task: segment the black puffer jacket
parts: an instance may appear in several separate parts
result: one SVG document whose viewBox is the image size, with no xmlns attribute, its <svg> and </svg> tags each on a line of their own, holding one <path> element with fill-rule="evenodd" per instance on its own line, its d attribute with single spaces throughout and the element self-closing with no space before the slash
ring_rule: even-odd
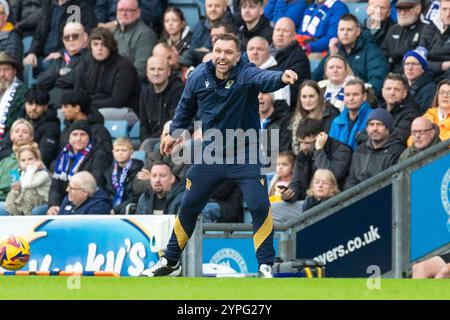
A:
<svg viewBox="0 0 450 320">
<path fill-rule="evenodd" d="M 12 19 L 16 28 L 25 36 L 31 35 L 36 29 L 38 25 L 42 18 L 42 7 L 51 0 L 10 0 L 11 15 Z"/>
<path fill-rule="evenodd" d="M 296 157 L 293 177 L 289 186 L 296 194 L 289 201 L 305 200 L 306 193 L 314 173 L 318 169 L 327 169 L 333 172 L 339 184 L 342 185 L 348 173 L 352 155 L 352 150 L 346 145 L 332 138 L 328 138 L 327 142 L 322 150 L 315 150 L 312 155 L 307 155 L 303 152 L 300 152 Z"/>
<path fill-rule="evenodd" d="M 96 180 L 98 187 L 104 187 L 106 182 L 104 176 L 105 168 L 111 166 L 112 161 L 105 152 L 101 149 L 96 149 L 95 144 L 91 151 L 86 157 L 80 166 L 78 172 L 83 171 L 87 171 L 91 173 Z M 63 181 L 52 177 L 51 182 L 51 187 L 50 187 L 48 203 L 49 207 L 54 206 L 60 206 L 64 198 L 67 194 L 66 190 L 68 185 L 68 181 Z M 53 171 L 56 164 L 56 159 L 52 165 Z"/>
<path fill-rule="evenodd" d="M 143 141 L 148 138 L 159 138 L 162 132 L 164 124 L 173 118 L 177 106 L 182 94 L 184 87 L 184 85 L 180 79 L 176 77 L 170 77 L 168 85 L 161 93 L 155 93 L 152 84 L 148 85 L 145 89 L 143 89 L 140 95 L 139 106 L 139 115 L 141 126 L 140 139 Z"/>
<path fill-rule="evenodd" d="M 63 6 L 64 10 L 64 14 L 60 17 L 58 43 L 56 50 L 62 49 L 64 46 L 62 41 L 63 29 L 69 19 L 73 17 L 73 11 L 68 8 L 71 6 L 77 6 L 80 10 L 79 15 L 81 19 L 81 23 L 85 28 L 88 33 L 97 26 L 97 22 L 94 10 L 85 0 L 68 0 Z M 54 8 L 53 4 L 55 0 L 50 0 L 42 3 L 42 10 L 39 16 L 40 21 L 34 34 L 29 52 L 40 56 L 44 55 L 44 48 L 52 26 L 52 19 Z"/>
<path fill-rule="evenodd" d="M 143 168 L 144 164 L 141 160 L 133 159 L 130 169 L 128 172 L 127 177 L 125 181 L 125 188 L 122 203 L 113 207 L 115 214 L 126 214 L 126 206 L 130 203 L 137 203 L 138 197 L 139 199 L 139 194 L 134 193 L 133 188 L 133 182 L 135 178 L 139 171 Z M 111 199 L 113 199 L 115 193 L 112 184 L 112 176 L 113 166 L 112 166 L 106 170 L 105 175 L 106 184 L 105 187 L 105 191 L 107 192 Z M 122 171 L 123 170 L 119 170 L 119 178 Z"/>
<path fill-rule="evenodd" d="M 91 138 L 93 142 L 97 147 L 102 149 L 112 162 L 112 138 L 108 130 L 104 126 L 104 118 L 101 113 L 94 109 L 93 108 L 87 117 L 87 122 L 91 125 L 92 136 Z M 69 121 L 65 120 L 64 123 L 65 126 L 60 136 L 59 152 L 68 144 L 69 140 L 69 129 L 73 121 Z"/>
<path fill-rule="evenodd" d="M 374 149 L 369 139 L 364 143 L 358 146 L 353 155 L 349 175 L 345 182 L 344 189 L 348 189 L 370 178 L 396 164 L 404 148 L 403 144 L 396 139 L 389 138 L 385 144 L 385 145 L 378 149 Z"/>
<path fill-rule="evenodd" d="M 438 29 L 434 23 L 430 23 L 423 29 L 423 33 L 420 42 L 420 46 L 426 47 L 429 53 L 428 52 L 427 60 L 432 71 L 434 75 L 434 78 L 440 80 L 440 78 L 444 76 L 444 71 L 442 71 L 441 66 L 444 61 L 450 61 L 450 27 L 447 28 L 443 33 Z"/>
</svg>

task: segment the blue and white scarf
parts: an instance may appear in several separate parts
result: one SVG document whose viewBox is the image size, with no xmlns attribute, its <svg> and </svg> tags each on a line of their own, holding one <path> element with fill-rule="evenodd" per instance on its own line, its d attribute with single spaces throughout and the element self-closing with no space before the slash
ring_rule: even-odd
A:
<svg viewBox="0 0 450 320">
<path fill-rule="evenodd" d="M 20 81 L 15 77 L 13 82 L 6 90 L 1 98 L 0 103 L 0 141 L 4 139 L 5 135 L 6 127 L 6 125 L 8 117 L 9 109 L 14 99 L 15 94 L 19 85 L 20 85 Z"/>
<path fill-rule="evenodd" d="M 327 16 L 329 10 L 334 4 L 337 0 L 328 0 L 320 5 L 314 4 L 306 10 L 303 20 L 301 29 L 302 33 L 307 33 L 312 36 L 315 36 L 318 28 L 320 24 Z"/>
<path fill-rule="evenodd" d="M 74 154 L 71 145 L 69 144 L 66 145 L 61 153 L 58 157 L 56 161 L 55 171 L 53 175 L 53 178 L 64 181 L 69 181 L 72 176 L 77 173 L 82 163 L 92 149 L 92 143 L 90 140 L 89 143 L 85 149 L 78 152 L 79 153 Z M 70 164 L 72 159 L 74 161 Z"/>
<path fill-rule="evenodd" d="M 132 160 L 130 159 L 126 164 L 126 165 L 123 169 L 121 174 L 118 178 L 118 173 L 119 165 L 117 161 L 114 161 L 114 165 L 112 173 L 112 186 L 114 191 L 113 206 L 115 206 L 121 204 L 123 200 L 123 198 L 125 187 L 125 183 L 127 176 L 132 164 Z"/>
</svg>

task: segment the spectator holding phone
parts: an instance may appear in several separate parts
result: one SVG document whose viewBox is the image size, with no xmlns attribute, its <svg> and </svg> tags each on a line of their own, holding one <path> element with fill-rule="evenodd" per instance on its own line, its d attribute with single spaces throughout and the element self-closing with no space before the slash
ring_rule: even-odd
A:
<svg viewBox="0 0 450 320">
<path fill-rule="evenodd" d="M 295 157 L 293 153 L 289 152 L 283 152 L 279 154 L 277 161 L 276 173 L 274 177 L 272 178 L 269 189 L 269 199 L 271 203 L 281 201 L 281 193 L 288 188 L 292 178 L 294 169 L 294 165 Z"/>
</svg>

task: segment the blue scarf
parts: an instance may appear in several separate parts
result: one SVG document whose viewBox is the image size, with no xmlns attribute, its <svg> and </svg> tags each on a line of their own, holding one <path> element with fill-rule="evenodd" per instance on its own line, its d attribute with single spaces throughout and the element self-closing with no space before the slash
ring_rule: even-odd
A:
<svg viewBox="0 0 450 320">
<path fill-rule="evenodd" d="M 119 165 L 117 161 L 114 161 L 114 165 L 112 175 L 112 186 L 114 191 L 113 206 L 115 206 L 121 204 L 123 200 L 123 198 L 125 187 L 125 181 L 127 177 L 128 172 L 132 164 L 132 160 L 130 159 L 126 164 L 126 165 L 123 169 L 121 174 L 119 178 L 118 175 L 118 171 Z"/>
<path fill-rule="evenodd" d="M 90 140 L 88 146 L 84 149 L 75 154 L 73 153 L 71 145 L 69 144 L 66 145 L 61 153 L 58 157 L 56 161 L 55 171 L 53 175 L 54 178 L 64 181 L 68 181 L 75 173 L 77 173 L 82 163 L 86 157 L 92 149 L 92 143 Z M 71 159 L 73 161 L 71 167 L 70 165 Z"/>
</svg>

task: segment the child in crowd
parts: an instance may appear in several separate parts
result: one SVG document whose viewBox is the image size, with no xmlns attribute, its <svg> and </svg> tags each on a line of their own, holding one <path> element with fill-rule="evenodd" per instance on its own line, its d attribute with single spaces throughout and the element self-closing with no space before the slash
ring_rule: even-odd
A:
<svg viewBox="0 0 450 320">
<path fill-rule="evenodd" d="M 134 151 L 132 142 L 129 138 L 121 137 L 114 141 L 113 148 L 113 154 L 114 160 L 112 166 L 105 172 L 106 184 L 106 189 L 112 198 L 112 204 L 113 208 L 111 214 L 126 214 L 126 206 L 130 203 L 137 203 L 139 195 L 133 192 L 133 182 L 138 172 L 144 167 L 142 160 L 132 159 L 132 155 Z"/>
<path fill-rule="evenodd" d="M 303 212 L 311 208 L 336 195 L 340 192 L 336 179 L 334 175 L 330 170 L 324 169 L 318 169 L 314 174 L 310 184 L 310 187 L 307 191 L 307 196 L 303 204 Z"/>
<path fill-rule="evenodd" d="M 289 186 L 293 175 L 294 169 L 294 162 L 295 158 L 293 153 L 289 152 L 283 152 L 278 155 L 277 164 L 276 175 L 272 178 L 269 189 L 269 199 L 271 203 L 281 201 L 281 191 Z"/>
<path fill-rule="evenodd" d="M 11 185 L 11 190 L 8 194 L 6 200 L 6 210 L 12 215 L 30 215 L 33 208 L 47 203 L 50 186 L 50 176 L 45 166 L 42 161 L 40 152 L 36 144 L 32 144 L 30 145 L 25 145 L 20 147 L 16 153 L 19 164 L 20 180 Z"/>
</svg>

